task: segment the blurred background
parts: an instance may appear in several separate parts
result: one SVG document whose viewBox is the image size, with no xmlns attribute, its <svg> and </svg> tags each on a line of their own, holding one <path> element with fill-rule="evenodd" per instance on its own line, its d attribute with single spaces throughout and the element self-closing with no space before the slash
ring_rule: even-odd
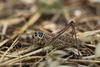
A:
<svg viewBox="0 0 100 67">
<path fill-rule="evenodd" d="M 33 40 L 35 40 L 34 38 L 32 39 L 33 34 L 35 36 L 32 32 L 33 31 L 42 31 L 48 34 L 56 33 L 62 29 L 67 25 L 73 20 L 74 21 L 74 25 L 77 37 L 83 41 L 85 45 L 84 46 L 80 46 L 80 53 L 82 53 L 81 57 L 88 59 L 92 60 L 94 60 L 94 55 L 97 55 L 95 56 L 100 57 L 99 53 L 100 49 L 100 48 L 96 48 L 97 50 L 95 54 L 95 48 L 97 43 L 98 45 L 100 38 L 100 0 L 0 0 L 0 40 L 0 57 L 2 57 L 2 56 L 5 52 L 11 45 L 19 34 L 20 32 L 21 34 L 19 38 L 18 39 L 18 43 L 17 41 L 18 48 L 14 49 L 11 49 L 8 54 L 8 55 L 1 65 L 2 65 L 7 62 L 9 63 L 8 61 L 13 60 L 13 58 L 16 59 L 18 55 L 14 55 L 19 53 L 16 53 L 21 50 L 25 49 L 24 52 L 30 45 L 34 45 Z M 71 47 L 63 47 L 63 49 L 59 49 L 64 52 L 60 52 L 58 53 L 62 54 L 60 56 L 60 61 L 65 60 L 65 58 L 69 58 L 70 55 L 72 60 L 78 58 L 80 61 L 79 57 L 78 53 L 79 53 L 75 47 L 69 48 Z M 40 53 L 28 56 L 27 58 L 25 57 L 24 59 L 20 59 L 23 62 L 20 62 L 21 63 L 25 62 L 22 66 L 24 65 L 29 66 L 29 67 L 38 60 L 45 55 L 45 54 Z M 87 65 L 86 62 L 78 63 L 73 61 L 73 63 L 68 62 L 66 63 L 62 63 L 63 66 L 63 64 L 68 65 L 73 65 L 69 67 L 74 67 L 80 65 L 79 67 L 95 67 L 89 60 L 89 63 Z M 63 35 L 65 35 L 72 36 L 73 32 L 71 31 L 73 30 L 71 26 Z M 53 61 L 54 63 L 57 60 L 60 64 L 59 59 L 54 59 L 53 57 L 53 59 L 48 65 L 54 64 Z M 19 59 L 15 61 L 15 62 L 12 61 L 11 65 L 13 65 L 13 63 L 15 63 L 14 67 L 15 66 L 17 67 L 16 64 L 19 63 Z M 44 66 L 36 66 L 39 67 L 48 67 L 46 66 L 46 61 L 45 61 Z M 31 51 L 27 52 L 20 55 L 23 56 L 28 53 L 30 52 Z M 43 43 L 49 42 L 48 40 L 44 40 Z M 99 67 L 100 64 L 93 64 Z M 87 58 L 87 56 L 91 56 L 92 54 L 92 58 L 89 57 Z M 58 67 L 56 66 L 47 66 L 50 67 Z M 33 50 L 37 50 L 40 48 L 37 48 Z M 21 67 L 21 65 L 22 64 L 17 64 L 20 66 Z M 39 42 L 40 44 L 43 42 Z M 33 57 L 36 56 L 36 58 Z M 27 36 L 30 35 L 32 36 Z M 52 36 L 51 39 L 53 38 Z M 65 52 L 63 51 L 67 51 Z M 42 54 L 43 56 L 41 56 Z M 67 53 L 67 56 L 66 54 Z M 32 59 L 29 59 L 30 58 Z"/>
<path fill-rule="evenodd" d="M 78 34 L 78 32 L 81 32 L 95 30 L 99 29 L 100 27 L 100 23 L 99 16 L 100 18 L 99 14 L 100 16 L 99 10 L 100 12 L 99 3 L 100 1 L 98 0 L 17 0 L 19 1 L 13 0 L 0 0 L 0 30 L 2 30 L 3 25 L 7 24 L 10 29 L 11 32 L 7 32 L 9 33 L 13 32 L 14 27 L 16 29 L 17 27 L 17 29 L 21 26 L 22 26 L 29 21 L 29 19 L 33 16 L 37 18 L 34 22 L 35 23 L 30 26 L 33 26 L 29 28 L 33 29 L 37 29 L 47 32 L 52 32 L 58 29 L 62 29 L 65 26 L 72 20 L 75 22 L 75 28 Z M 40 13 L 40 15 L 38 18 L 37 15 L 34 14 L 38 13 L 36 12 Z"/>
</svg>

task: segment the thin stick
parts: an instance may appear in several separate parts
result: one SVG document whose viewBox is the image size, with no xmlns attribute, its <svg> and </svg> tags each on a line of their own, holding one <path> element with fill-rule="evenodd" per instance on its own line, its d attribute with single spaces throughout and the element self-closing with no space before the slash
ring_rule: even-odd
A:
<svg viewBox="0 0 100 67">
<path fill-rule="evenodd" d="M 10 47 L 3 55 L 0 59 L 0 63 L 3 61 L 4 57 L 8 52 L 9 51 L 15 46 L 16 45 L 14 45 L 21 35 L 27 28 L 37 21 L 37 20 L 41 15 L 42 11 L 40 10 L 36 12 L 35 15 L 33 15 L 27 23 L 27 24 L 24 25 L 21 29 L 19 34 L 17 34 L 18 36 L 15 40 Z M 41 11 L 41 12 L 40 13 L 40 11 Z M 33 18 L 34 18 L 34 19 L 33 20 Z"/>
<path fill-rule="evenodd" d="M 29 56 L 32 55 L 36 54 L 42 51 L 42 49 L 38 49 L 40 50 L 37 50 L 33 52 L 31 52 L 22 56 L 19 57 L 21 58 L 18 57 L 14 59 L 1 63 L 0 66 L 9 65 L 10 65 L 10 63 L 19 59 L 21 59 Z M 48 49 L 53 47 L 52 46 L 50 47 L 46 47 L 45 46 L 44 51 L 46 50 L 50 50 Z"/>
<path fill-rule="evenodd" d="M 9 24 L 5 23 L 2 30 L 2 34 L 5 35 L 6 33 L 6 32 L 8 25 Z M 1 39 L 2 41 L 4 38 L 4 36 L 2 36 Z"/>
<path fill-rule="evenodd" d="M 100 61 L 96 60 L 80 60 L 70 59 L 67 61 L 76 62 L 83 62 L 94 63 L 100 63 Z"/>
</svg>

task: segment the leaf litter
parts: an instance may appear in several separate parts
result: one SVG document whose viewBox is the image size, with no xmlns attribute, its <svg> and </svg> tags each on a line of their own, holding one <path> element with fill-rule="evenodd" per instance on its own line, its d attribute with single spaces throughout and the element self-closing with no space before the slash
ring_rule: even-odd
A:
<svg viewBox="0 0 100 67">
<path fill-rule="evenodd" d="M 0 39 L 0 67 L 4 66 L 6 67 L 10 66 L 15 67 L 41 67 L 99 67 L 100 65 L 99 56 L 100 58 L 99 48 L 100 32 L 100 17 L 98 12 L 99 10 L 99 8 L 95 8 L 99 6 L 99 2 L 97 3 L 91 1 L 93 0 L 86 0 L 88 1 L 82 0 L 56 0 L 52 1 L 42 0 L 36 1 L 38 0 L 20 0 L 18 1 L 14 0 L 4 1 L 0 0 L 1 5 L 0 8 Z M 64 31 L 63 34 L 61 33 L 66 25 L 70 24 L 71 20 L 73 20 L 76 33 L 74 31 L 73 26 Z M 75 36 L 72 36 L 76 34 L 77 35 L 77 39 Z M 56 36 L 60 34 L 62 34 L 60 36 L 56 37 Z M 56 30 L 56 34 L 51 32 L 55 32 Z"/>
</svg>

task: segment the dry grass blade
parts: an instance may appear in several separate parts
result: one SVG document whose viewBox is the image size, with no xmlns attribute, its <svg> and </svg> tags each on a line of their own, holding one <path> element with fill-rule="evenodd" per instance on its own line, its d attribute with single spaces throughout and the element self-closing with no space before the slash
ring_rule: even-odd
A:
<svg viewBox="0 0 100 67">
<path fill-rule="evenodd" d="M 0 60 L 0 67 L 100 67 L 100 46 L 100 19 L 100 11 L 99 6 L 100 6 L 99 2 L 97 3 L 92 2 L 86 3 L 91 0 L 87 0 L 89 1 L 83 0 L 54 0 L 50 1 L 44 0 L 18 0 L 20 1 L 14 0 L 15 1 L 9 0 L 0 0 L 0 33 Z M 4 32 L 2 33 L 3 28 L 3 24 L 4 24 L 7 23 L 8 25 L 6 31 L 6 25 L 4 26 L 5 28 Z M 74 23 L 73 21 L 69 22 L 69 21 L 73 19 L 76 22 Z M 52 33 L 55 32 L 57 33 Z"/>
<path fill-rule="evenodd" d="M 35 49 L 39 47 L 36 43 L 35 45 L 33 45 L 28 48 L 18 52 L 18 56 L 19 55 L 26 53 Z M 15 55 L 16 55 L 16 51 L 15 53 L 12 54 Z"/>
<path fill-rule="evenodd" d="M 100 30 L 94 30 L 96 31 L 91 31 L 85 32 L 79 36 L 79 39 L 81 39 L 85 42 L 88 42 L 96 40 L 99 41 L 100 40 L 100 36 L 96 33 L 100 32 Z"/>
<path fill-rule="evenodd" d="M 98 59 L 100 56 L 100 40 L 95 49 L 95 59 Z"/>
<path fill-rule="evenodd" d="M 15 38 L 17 35 L 13 35 L 10 39 L 7 39 L 3 41 L 0 43 L 0 47 L 6 43 L 10 40 Z"/>
<path fill-rule="evenodd" d="M 35 51 L 24 55 L 19 58 L 19 57 L 5 62 L 0 64 L 0 66 L 10 65 L 10 63 L 15 61 L 16 60 L 21 59 L 26 57 L 40 52 L 44 50 L 42 49 L 37 50 Z M 46 47 L 45 46 L 44 51 L 50 49 L 50 45 L 49 47 Z M 51 48 L 52 48 L 52 47 L 51 46 Z"/>
<path fill-rule="evenodd" d="M 27 28 L 36 22 L 41 15 L 42 11 L 43 10 L 40 10 L 36 12 L 30 19 L 27 23 L 28 24 L 26 24 L 21 28 L 20 33 L 17 34 L 18 36 L 15 40 L 11 46 L 4 54 L 0 59 L 0 64 L 2 62 L 4 57 L 10 49 L 11 49 L 16 45 L 14 45 L 21 35 Z M 41 11 L 41 12 L 40 13 L 40 11 Z"/>
<path fill-rule="evenodd" d="M 100 61 L 94 60 L 81 60 L 69 59 L 69 61 L 76 62 L 82 62 L 85 63 L 83 62 L 95 63 L 100 63 Z"/>
</svg>

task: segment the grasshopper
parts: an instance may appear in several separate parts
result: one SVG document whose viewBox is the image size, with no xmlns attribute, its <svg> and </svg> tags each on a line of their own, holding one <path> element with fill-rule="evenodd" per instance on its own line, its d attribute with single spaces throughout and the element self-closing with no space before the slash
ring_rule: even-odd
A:
<svg viewBox="0 0 100 67">
<path fill-rule="evenodd" d="M 57 33 L 59 34 L 45 34 L 47 33 L 37 31 L 33 32 L 34 38 L 33 36 L 34 42 L 35 43 L 42 45 L 40 46 L 45 45 L 43 46 L 51 45 L 55 47 L 66 45 L 69 46 L 74 45 L 75 46 L 79 46 L 81 43 L 81 45 L 85 43 L 81 40 L 79 39 L 77 39 L 75 30 L 74 23 L 72 20 L 67 26 L 64 26 L 66 27 L 62 29 L 62 30 Z M 70 27 L 72 26 L 73 30 L 72 28 L 72 31 L 75 35 L 75 39 L 74 37 L 63 36 L 62 34 Z M 4 54 L 0 59 L 2 60 L 0 62 L 1 64 L 5 56 L 10 49 L 15 46 L 16 45 L 14 45 L 20 36 L 21 34 L 16 38 L 16 39 L 11 46 Z M 49 40 L 48 41 L 48 42 L 45 41 Z M 71 35 L 73 36 L 73 34 Z M 27 24 L 27 26 L 28 26 L 28 25 Z M 21 31 L 21 33 L 22 33 L 22 32 Z M 17 58 L 16 57 L 16 59 L 17 59 Z"/>
<path fill-rule="evenodd" d="M 79 44 L 83 45 L 84 43 L 82 40 L 78 39 L 77 39 L 75 30 L 74 23 L 72 20 L 66 27 L 65 25 L 65 29 L 64 27 L 60 32 L 59 30 L 58 34 L 47 34 L 43 32 L 39 31 L 35 31 L 34 34 L 34 38 L 35 42 L 42 44 L 45 44 L 45 40 L 49 40 L 47 44 L 48 45 L 53 45 L 54 47 L 64 45 L 70 45 L 68 46 L 72 45 L 76 46 L 74 45 L 78 46 Z M 75 39 L 74 37 L 64 36 L 61 35 L 71 26 L 72 26 L 73 30 L 74 35 L 75 33 Z M 71 35 L 73 36 L 73 34 Z"/>
</svg>

